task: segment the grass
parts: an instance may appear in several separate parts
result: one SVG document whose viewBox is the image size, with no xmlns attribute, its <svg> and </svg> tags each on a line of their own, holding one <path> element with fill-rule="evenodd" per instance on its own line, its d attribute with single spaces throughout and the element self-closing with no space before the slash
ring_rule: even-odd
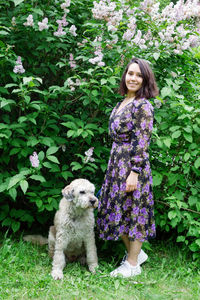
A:
<svg viewBox="0 0 200 300">
<path fill-rule="evenodd" d="M 88 272 L 86 267 L 81 266 L 77 263 L 72 263 L 67 265 L 64 270 L 64 279 L 61 281 L 55 281 L 50 277 L 51 265 L 51 261 L 48 256 L 46 247 L 40 247 L 26 243 L 21 240 L 17 241 L 9 238 L 5 238 L 0 246 L 0 299 L 14 299 L 18 300 L 25 299 L 88 300 L 92 299 L 99 300 L 110 300 L 114 299 L 121 300 L 166 300 L 176 299 L 187 300 L 192 299 L 199 300 L 200 290 L 200 271 L 194 263 L 178 247 L 171 244 L 157 241 L 152 244 L 153 251 L 147 251 L 150 259 L 142 266 L 142 274 L 132 279 L 114 278 L 109 277 L 109 272 L 114 268 L 116 263 L 112 257 L 99 259 L 100 267 L 96 275 Z"/>
</svg>

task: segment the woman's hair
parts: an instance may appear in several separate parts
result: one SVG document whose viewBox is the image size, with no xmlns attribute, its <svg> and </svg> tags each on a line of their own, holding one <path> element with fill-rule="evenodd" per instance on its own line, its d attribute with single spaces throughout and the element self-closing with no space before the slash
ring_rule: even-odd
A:
<svg viewBox="0 0 200 300">
<path fill-rule="evenodd" d="M 125 78 L 130 65 L 136 62 L 139 66 L 142 76 L 143 79 L 142 86 L 136 93 L 136 99 L 145 98 L 147 99 L 156 97 L 159 93 L 159 92 L 155 79 L 154 75 L 149 65 L 145 60 L 137 58 L 133 58 L 128 64 L 123 74 L 121 79 L 119 91 L 121 95 L 123 95 L 127 94 L 128 90 L 125 82 Z"/>
</svg>

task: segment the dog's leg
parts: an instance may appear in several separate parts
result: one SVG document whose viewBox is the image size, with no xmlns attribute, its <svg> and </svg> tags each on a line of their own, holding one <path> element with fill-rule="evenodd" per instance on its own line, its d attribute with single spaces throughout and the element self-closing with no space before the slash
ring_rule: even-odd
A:
<svg viewBox="0 0 200 300">
<path fill-rule="evenodd" d="M 53 258 L 53 262 L 52 264 L 53 266 L 51 274 L 52 276 L 55 280 L 62 279 L 63 277 L 63 270 L 65 266 L 65 261 L 64 246 L 62 242 L 62 239 L 58 238 L 60 239 L 56 239 L 55 248 L 55 250 Z M 65 243 L 66 245 L 66 240 Z"/>
<path fill-rule="evenodd" d="M 96 248 L 95 239 L 94 234 L 89 234 L 91 235 L 86 236 L 84 243 L 85 244 L 86 254 L 86 258 L 87 262 L 90 272 L 95 273 L 95 268 L 98 267 L 97 249 Z"/>
<path fill-rule="evenodd" d="M 51 226 L 49 230 L 48 241 L 48 253 L 51 258 L 53 258 L 55 248 L 56 234 L 55 226 Z"/>
</svg>

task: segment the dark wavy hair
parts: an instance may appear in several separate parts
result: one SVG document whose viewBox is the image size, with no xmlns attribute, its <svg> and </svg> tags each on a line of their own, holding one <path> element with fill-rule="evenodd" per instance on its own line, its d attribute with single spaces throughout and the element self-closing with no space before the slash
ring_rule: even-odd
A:
<svg viewBox="0 0 200 300">
<path fill-rule="evenodd" d="M 128 71 L 130 65 L 136 62 L 139 66 L 142 76 L 143 79 L 142 86 L 136 93 L 136 95 L 135 99 L 145 98 L 148 99 L 156 97 L 159 93 L 159 92 L 155 79 L 153 72 L 150 67 L 148 63 L 145 60 L 137 58 L 133 58 L 128 64 L 122 76 L 120 84 L 119 93 L 124 96 L 128 91 L 125 81 L 125 78 Z"/>
</svg>

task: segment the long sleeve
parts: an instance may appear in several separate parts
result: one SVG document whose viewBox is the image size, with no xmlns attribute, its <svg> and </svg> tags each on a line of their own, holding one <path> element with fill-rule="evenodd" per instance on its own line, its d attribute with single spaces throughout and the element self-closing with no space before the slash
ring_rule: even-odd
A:
<svg viewBox="0 0 200 300">
<path fill-rule="evenodd" d="M 131 137 L 131 167 L 132 171 L 139 173 L 140 173 L 145 163 L 149 158 L 148 150 L 150 142 L 152 130 L 153 128 L 153 108 L 149 101 L 143 99 L 141 104 L 140 102 L 139 105 L 134 107 L 133 114 L 132 112 L 133 118 L 133 122 L 134 126 Z"/>
</svg>

